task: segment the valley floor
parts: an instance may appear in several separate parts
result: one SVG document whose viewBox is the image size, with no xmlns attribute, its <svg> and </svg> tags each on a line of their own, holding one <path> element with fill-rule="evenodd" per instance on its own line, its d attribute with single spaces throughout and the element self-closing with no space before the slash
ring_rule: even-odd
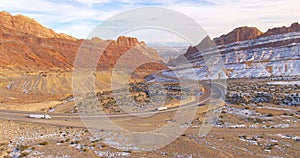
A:
<svg viewBox="0 0 300 158">
<path fill-rule="evenodd" d="M 14 114 L 7 118 L 6 111 L 0 110 L 1 115 L 0 118 L 0 157 L 16 157 L 20 156 L 35 157 L 296 157 L 300 155 L 300 107 L 296 103 L 299 91 L 297 82 L 282 85 L 281 83 L 274 86 L 274 81 L 270 84 L 265 81 L 240 80 L 236 81 L 229 80 L 228 84 L 227 103 L 224 105 L 211 110 L 216 113 L 221 115 L 215 120 L 213 129 L 205 136 L 198 135 L 201 126 L 208 111 L 208 105 L 198 106 L 198 110 L 192 122 L 188 122 L 182 126 L 189 128 L 173 142 L 162 148 L 150 151 L 138 152 L 130 149 L 126 150 L 119 150 L 111 147 L 117 139 L 111 134 L 115 132 L 108 129 L 104 129 L 100 131 L 100 135 L 93 135 L 84 125 L 82 121 L 79 117 L 72 96 L 67 96 L 53 97 L 49 100 L 43 102 L 25 103 L 30 109 L 21 110 L 26 112 L 18 112 L 14 111 Z M 148 118 L 116 117 L 110 119 L 116 124 L 125 129 L 132 131 L 147 131 L 159 128 L 172 121 L 175 112 L 170 112 L 166 113 L 160 113 Z M 52 116 L 52 120 L 32 119 L 25 117 L 32 112 L 38 113 L 45 112 Z M 102 100 L 103 106 L 111 106 L 114 102 L 109 94 L 101 94 L 100 101 Z M 16 101 L 4 97 L 2 101 L 2 109 L 5 109 L 5 101 L 8 99 L 7 107 L 13 108 Z M 115 113 L 120 114 L 118 109 L 113 109 L 107 108 L 108 114 Z M 143 93 L 137 93 L 137 98 L 144 102 Z M 21 102 L 13 110 L 18 110 L 21 106 Z M 286 101 L 290 101 L 291 105 L 283 105 Z M 280 100 L 272 96 L 283 96 Z M 34 107 L 39 107 L 43 104 L 44 108 L 34 109 Z M 5 92 L 9 95 L 10 90 L 6 88 Z M 25 98 L 26 94 L 22 94 L 21 99 Z M 19 90 L 16 88 L 11 93 Z"/>
<path fill-rule="evenodd" d="M 0 124 L 1 131 L 0 133 L 1 157 L 6 156 L 11 156 L 46 157 L 137 157 L 145 156 L 146 157 L 246 157 L 297 157 L 300 153 L 300 134 L 299 130 L 300 108 L 292 107 L 282 107 L 270 104 L 258 107 L 253 105 L 246 106 L 231 104 L 226 105 L 215 110 L 221 112 L 220 116 L 214 128 L 205 136 L 201 138 L 198 134 L 200 125 L 205 114 L 205 107 L 199 107 L 198 113 L 195 119 L 189 126 L 188 130 L 173 142 L 163 148 L 148 152 L 125 151 L 112 148 L 105 143 L 110 131 L 103 130 L 103 137 L 95 137 L 85 128 L 71 127 L 33 123 L 17 121 L 2 120 Z M 160 119 L 165 121 L 165 116 L 161 116 Z M 127 125 L 130 126 L 127 119 Z M 131 121 L 136 123 L 137 121 Z"/>
</svg>

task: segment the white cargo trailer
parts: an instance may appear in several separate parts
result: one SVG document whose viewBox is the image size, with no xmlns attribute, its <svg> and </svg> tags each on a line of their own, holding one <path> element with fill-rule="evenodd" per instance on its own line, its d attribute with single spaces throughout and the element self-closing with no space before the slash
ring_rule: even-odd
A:
<svg viewBox="0 0 300 158">
<path fill-rule="evenodd" d="M 169 108 L 167 107 L 158 107 L 157 110 L 160 111 L 167 110 Z"/>
<path fill-rule="evenodd" d="M 42 114 L 31 114 L 30 113 L 29 118 L 43 119 L 50 119 L 52 118 L 48 115 Z"/>
</svg>

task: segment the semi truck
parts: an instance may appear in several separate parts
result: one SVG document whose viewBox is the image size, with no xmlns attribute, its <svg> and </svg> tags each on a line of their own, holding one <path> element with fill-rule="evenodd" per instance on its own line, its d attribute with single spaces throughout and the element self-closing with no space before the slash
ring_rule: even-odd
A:
<svg viewBox="0 0 300 158">
<path fill-rule="evenodd" d="M 50 116 L 46 114 L 31 114 L 30 113 L 29 118 L 42 119 L 51 119 L 51 116 Z"/>
</svg>

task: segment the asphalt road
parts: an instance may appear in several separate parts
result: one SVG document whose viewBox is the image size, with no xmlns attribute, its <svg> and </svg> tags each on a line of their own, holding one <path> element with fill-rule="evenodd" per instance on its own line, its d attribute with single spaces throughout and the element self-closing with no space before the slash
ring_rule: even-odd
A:
<svg viewBox="0 0 300 158">
<path fill-rule="evenodd" d="M 127 114 L 116 114 L 96 115 L 92 115 L 90 114 L 85 116 L 77 114 L 64 114 L 48 113 L 51 117 L 52 118 L 48 120 L 46 119 L 39 119 L 29 118 L 29 114 L 42 114 L 44 113 L 30 112 L 17 111 L 5 110 L 0 110 L 0 119 L 5 120 L 11 120 L 27 122 L 36 123 L 48 124 L 64 126 L 81 127 L 85 127 L 81 120 L 83 118 L 93 119 L 96 120 L 100 121 L 102 119 L 100 118 L 106 119 L 107 117 L 114 120 L 135 118 L 138 116 L 144 116 L 153 114 L 168 113 L 176 111 L 180 109 L 184 109 L 205 104 L 206 103 L 211 99 L 211 92 L 208 85 L 205 85 L 205 93 L 202 95 L 197 99 L 191 100 L 191 102 L 187 103 L 176 108 L 172 108 L 161 111 L 152 111 L 139 113 Z"/>
<path fill-rule="evenodd" d="M 37 119 L 29 118 L 29 114 L 40 114 L 42 113 L 32 112 L 15 111 L 5 110 L 0 110 L 0 120 L 12 120 L 24 122 L 53 125 L 65 127 L 73 127 L 84 128 L 86 127 L 82 121 L 80 117 L 87 117 L 90 119 L 97 121 L 101 121 L 101 119 L 105 119 L 108 117 L 112 120 L 124 120 L 133 118 L 139 115 L 143 116 L 143 115 L 151 113 L 168 113 L 176 111 L 180 109 L 188 108 L 192 106 L 199 106 L 199 104 L 204 104 L 211 100 L 211 92 L 208 85 L 203 85 L 206 89 L 206 93 L 205 93 L 199 98 L 200 102 L 196 101 L 192 101 L 177 108 L 168 109 L 163 111 L 158 111 L 143 113 L 136 113 L 134 117 L 128 114 L 119 114 L 97 115 L 79 116 L 79 114 L 48 114 L 53 118 L 49 120 L 45 119 Z M 232 134 L 234 135 L 252 133 L 279 133 L 277 132 L 286 133 L 299 133 L 299 128 L 277 129 L 249 129 L 245 128 L 245 129 L 241 128 L 233 129 L 213 128 L 209 133 L 220 134 Z M 190 128 L 187 132 L 198 133 L 199 129 Z M 222 89 L 217 90 L 217 95 L 221 94 Z M 215 86 L 218 88 L 223 87 L 220 85 Z"/>
</svg>

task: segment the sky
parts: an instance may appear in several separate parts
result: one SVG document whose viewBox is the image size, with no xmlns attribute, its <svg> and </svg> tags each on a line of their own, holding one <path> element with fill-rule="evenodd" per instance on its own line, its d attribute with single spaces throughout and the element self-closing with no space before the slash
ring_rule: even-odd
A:
<svg viewBox="0 0 300 158">
<path fill-rule="evenodd" d="M 258 28 L 262 31 L 265 31 L 269 28 L 284 26 L 290 26 L 291 23 L 300 21 L 300 0 L 185 0 L 152 0 L 150 1 L 134 0 L 54 0 L 0 0 L 0 9 L 15 14 L 22 14 L 34 19 L 43 25 L 60 33 L 64 33 L 79 38 L 86 38 L 93 29 L 107 19 L 119 13 L 133 9 L 143 7 L 160 7 L 170 9 L 186 15 L 200 24 L 210 37 L 217 37 L 230 31 L 237 27 L 244 26 L 253 26 Z M 159 42 L 159 40 L 169 42 L 170 38 L 178 40 L 172 36 L 158 39 L 149 35 L 144 40 L 151 42 Z M 139 36 L 139 33 L 132 32 L 131 36 Z"/>
</svg>

